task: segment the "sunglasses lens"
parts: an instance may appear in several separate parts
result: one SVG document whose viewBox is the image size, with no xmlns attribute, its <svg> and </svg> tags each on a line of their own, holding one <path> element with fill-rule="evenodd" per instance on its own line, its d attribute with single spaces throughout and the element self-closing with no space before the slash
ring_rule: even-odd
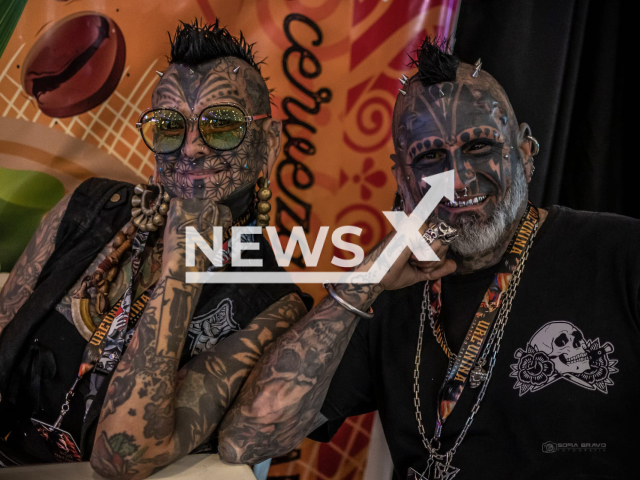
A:
<svg viewBox="0 0 640 480">
<path fill-rule="evenodd" d="M 185 134 L 185 120 L 178 112 L 167 109 L 157 109 L 149 112 L 142 117 L 140 130 L 144 140 L 148 147 L 155 153 L 167 153 L 175 151 L 180 148 Z"/>
<path fill-rule="evenodd" d="M 236 107 L 220 105 L 206 109 L 201 115 L 199 121 L 199 127 L 202 135 L 207 144 L 211 147 L 218 150 L 229 150 L 237 147 L 242 141 L 246 133 L 247 123 L 243 112 Z"/>
</svg>

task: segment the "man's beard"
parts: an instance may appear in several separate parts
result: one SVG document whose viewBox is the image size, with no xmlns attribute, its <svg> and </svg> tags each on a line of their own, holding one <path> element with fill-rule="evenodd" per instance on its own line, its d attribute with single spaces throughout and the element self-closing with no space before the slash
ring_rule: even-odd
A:
<svg viewBox="0 0 640 480">
<path fill-rule="evenodd" d="M 462 214 L 452 226 L 458 229 L 458 237 L 452 242 L 450 247 L 453 253 L 463 257 L 475 255 L 491 251 L 507 240 L 505 236 L 509 234 L 510 228 L 519 218 L 520 212 L 528 197 L 528 187 L 526 181 L 524 167 L 521 162 L 517 162 L 514 173 L 512 185 L 507 189 L 505 197 L 497 206 L 487 221 L 481 223 L 475 214 Z"/>
</svg>

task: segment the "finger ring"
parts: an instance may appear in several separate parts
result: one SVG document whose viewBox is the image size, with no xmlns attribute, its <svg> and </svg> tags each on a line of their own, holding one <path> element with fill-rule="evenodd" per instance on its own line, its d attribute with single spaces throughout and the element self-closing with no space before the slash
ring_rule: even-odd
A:
<svg viewBox="0 0 640 480">
<path fill-rule="evenodd" d="M 439 234 L 438 226 L 439 225 L 435 224 L 429 227 L 428 227 L 422 237 L 424 238 L 426 242 L 430 245 L 438 238 Z"/>
<path fill-rule="evenodd" d="M 458 235 L 457 229 L 450 226 L 443 221 L 438 226 L 439 232 L 438 237 L 443 245 L 449 245 Z"/>
<path fill-rule="evenodd" d="M 456 238 L 458 234 L 456 229 L 450 226 L 443 221 L 442 221 L 429 227 L 427 229 L 423 235 L 423 237 L 427 242 L 430 246 L 438 238 L 443 245 L 448 245 Z"/>
</svg>

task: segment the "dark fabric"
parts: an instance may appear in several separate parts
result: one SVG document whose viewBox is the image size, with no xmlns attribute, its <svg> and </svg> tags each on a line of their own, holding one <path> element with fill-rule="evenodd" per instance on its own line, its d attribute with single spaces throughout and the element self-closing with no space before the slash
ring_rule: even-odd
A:
<svg viewBox="0 0 640 480">
<path fill-rule="evenodd" d="M 640 339 L 640 221 L 609 214 L 578 212 L 562 207 L 552 207 L 533 244 L 504 333 L 490 385 L 474 421 L 451 463 L 462 470 L 455 479 L 619 479 L 636 478 L 628 472 L 634 466 L 640 417 L 636 414 L 640 393 L 638 378 Z M 384 292 L 373 305 L 375 316 L 372 321 L 360 321 L 331 385 L 321 412 L 330 420 L 311 435 L 313 439 L 327 441 L 346 417 L 378 409 L 394 463 L 396 478 L 405 479 L 409 467 L 423 470 L 428 456 L 419 434 L 414 410 L 413 375 L 424 283 L 397 291 Z M 481 299 L 492 278 L 493 271 L 482 271 L 467 275 L 443 278 L 442 307 L 446 336 L 455 352 L 459 347 Z M 435 425 L 437 394 L 447 369 L 447 359 L 426 323 L 425 327 L 420 375 L 421 414 L 427 435 L 431 436 Z M 479 390 L 466 388 L 443 429 L 443 449 L 450 449 L 468 417 Z M 587 383 L 583 376 L 599 373 L 601 383 Z M 598 361 L 597 344 L 612 351 Z M 611 236 L 601 236 L 602 231 L 617 232 Z M 530 350 L 536 348 L 541 352 L 536 358 Z"/>
<path fill-rule="evenodd" d="M 530 188 L 530 199 L 537 205 L 561 204 L 575 209 L 612 212 L 640 218 L 640 206 L 633 196 L 636 189 L 634 176 L 629 174 L 635 167 L 631 128 L 635 123 L 625 110 L 632 110 L 629 80 L 634 71 L 632 45 L 628 36 L 632 31 L 630 5 L 619 0 L 601 1 L 582 0 L 462 0 L 458 25 L 455 53 L 464 61 L 472 63 L 482 57 L 483 67 L 504 86 L 520 122 L 527 122 L 541 145 L 540 154 L 535 157 L 536 170 Z"/>
<path fill-rule="evenodd" d="M 66 393 L 75 379 L 86 342 L 68 320 L 53 308 L 96 256 L 130 218 L 129 198 L 133 189 L 132 185 L 106 180 L 91 179 L 83 184 L 74 192 L 61 223 L 54 253 L 44 268 L 35 291 L 9 326 L 19 326 L 16 320 L 24 318 L 22 311 L 30 303 L 29 313 L 33 315 L 28 331 L 6 328 L 0 341 L 0 348 L 12 346 L 13 357 L 3 356 L 7 386 L 3 391 L 0 419 L 3 433 L 11 432 L 6 443 L 0 442 L 4 454 L 18 464 L 48 462 L 54 461 L 29 420 L 32 416 L 51 424 L 56 420 Z M 198 353 L 211 347 L 232 333 L 247 326 L 253 318 L 287 294 L 297 293 L 310 310 L 313 298 L 301 292 L 295 284 L 243 284 L 223 285 L 207 284 L 203 288 L 189 331 L 181 366 Z M 60 427 L 70 432 L 79 445 L 86 460 L 90 456 L 99 414 L 109 382 L 104 380 L 84 420 L 85 398 L 89 391 L 89 374 L 77 386 L 70 410 Z M 243 258 L 263 258 L 262 271 L 280 271 L 268 242 L 260 235 L 261 250 L 244 252 Z M 109 200 L 116 190 L 122 199 L 114 203 Z M 62 282 L 58 275 L 74 275 L 66 278 Z M 39 302 L 41 296 L 54 300 Z M 81 267 L 72 267 L 71 263 L 79 263 Z"/>
<path fill-rule="evenodd" d="M 80 185 L 70 200 L 67 211 L 60 223 L 55 243 L 55 249 L 49 260 L 45 265 L 33 293 L 0 335 L 0 391 L 4 400 L 8 395 L 8 382 L 16 360 L 28 337 L 32 336 L 39 324 L 51 309 L 60 302 L 64 294 L 87 268 L 106 243 L 111 240 L 118 229 L 125 225 L 131 216 L 129 208 L 133 187 L 129 184 L 106 179 L 92 178 Z M 117 203 L 109 201 L 116 192 L 121 196 Z"/>
</svg>

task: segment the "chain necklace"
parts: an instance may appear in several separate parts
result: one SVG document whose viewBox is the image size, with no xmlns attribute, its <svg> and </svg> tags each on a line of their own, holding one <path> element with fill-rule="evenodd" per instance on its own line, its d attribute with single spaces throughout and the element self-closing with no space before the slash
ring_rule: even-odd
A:
<svg viewBox="0 0 640 480">
<path fill-rule="evenodd" d="M 442 463 L 436 465 L 442 468 L 436 471 L 435 478 L 452 479 L 459 470 L 449 466 L 452 458 L 463 441 L 479 409 L 492 375 L 503 335 L 517 287 L 520 281 L 524 266 L 537 231 L 537 222 L 532 234 L 505 294 L 505 298 L 498 314 L 497 320 L 484 349 L 478 361 L 478 365 L 483 366 L 491 352 L 488 371 L 470 415 L 451 449 L 444 453 L 439 453 L 441 446 L 440 439 L 428 439 L 423 425 L 419 392 L 420 391 L 419 378 L 421 358 L 425 321 L 428 314 L 432 331 L 437 338 L 432 306 L 429 300 L 429 282 L 425 282 L 420 320 L 420 324 L 414 371 L 414 398 L 415 414 L 423 445 L 430 455 L 425 472 L 429 472 L 435 460 Z M 455 360 L 456 356 L 449 348 L 443 335 L 442 347 L 449 359 L 448 374 L 451 369 Z M 427 478 L 416 472 L 416 478 Z"/>
</svg>

